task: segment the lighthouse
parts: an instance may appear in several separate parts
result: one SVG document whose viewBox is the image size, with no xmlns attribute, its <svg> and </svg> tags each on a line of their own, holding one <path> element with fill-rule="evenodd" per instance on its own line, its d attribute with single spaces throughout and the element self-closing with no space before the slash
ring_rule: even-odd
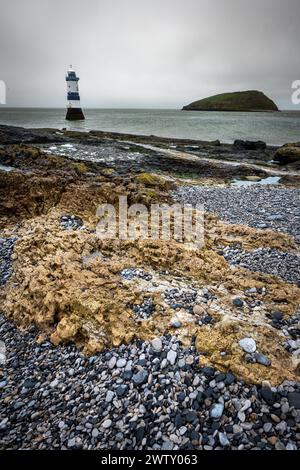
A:
<svg viewBox="0 0 300 470">
<path fill-rule="evenodd" d="M 78 85 L 79 77 L 77 77 L 75 72 L 71 65 L 66 75 L 67 89 L 67 102 L 68 100 L 67 109 L 66 120 L 84 120 L 85 118 L 81 108 L 80 101 L 79 89 Z"/>
</svg>

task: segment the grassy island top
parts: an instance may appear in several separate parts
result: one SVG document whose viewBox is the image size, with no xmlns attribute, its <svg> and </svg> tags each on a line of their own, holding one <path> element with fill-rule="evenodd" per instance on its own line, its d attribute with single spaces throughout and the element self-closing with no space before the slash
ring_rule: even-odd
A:
<svg viewBox="0 0 300 470">
<path fill-rule="evenodd" d="M 254 90 L 244 91 L 220 94 L 196 101 L 182 108 L 183 110 L 200 111 L 253 111 L 278 111 L 278 108 L 276 104 L 262 92 Z"/>
</svg>

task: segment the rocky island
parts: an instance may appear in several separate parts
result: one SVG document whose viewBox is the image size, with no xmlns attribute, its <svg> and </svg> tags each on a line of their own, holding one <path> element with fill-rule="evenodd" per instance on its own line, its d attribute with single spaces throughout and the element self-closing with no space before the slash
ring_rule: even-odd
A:
<svg viewBox="0 0 300 470">
<path fill-rule="evenodd" d="M 251 90 L 249 91 L 244 91 L 229 93 L 218 94 L 204 99 L 193 102 L 188 105 L 181 108 L 186 111 L 229 111 L 252 112 L 261 111 L 274 112 L 279 111 L 277 105 L 261 91 Z"/>
<path fill-rule="evenodd" d="M 300 279 L 299 264 L 300 222 L 299 218 L 300 172 L 294 159 L 274 164 L 274 158 L 287 150 L 239 141 L 233 145 L 219 143 L 118 134 L 97 131 L 81 132 L 53 129 L 26 129 L 0 126 L 0 339 L 5 349 L 0 350 L 0 444 L 2 449 L 88 449 L 207 450 L 218 449 L 295 450 L 300 446 Z M 98 204 L 107 202 L 117 207 L 118 196 L 126 194 L 131 203 L 142 203 L 148 207 L 155 202 L 205 203 L 205 245 L 195 251 L 174 240 L 145 240 L 99 239 L 95 232 Z M 262 181 L 276 176 L 281 178 L 278 185 L 262 185 Z"/>
</svg>

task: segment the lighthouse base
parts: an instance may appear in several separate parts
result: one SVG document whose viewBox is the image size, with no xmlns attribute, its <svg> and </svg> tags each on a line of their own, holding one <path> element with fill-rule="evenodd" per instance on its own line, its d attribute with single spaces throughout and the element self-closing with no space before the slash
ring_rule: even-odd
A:
<svg viewBox="0 0 300 470">
<path fill-rule="evenodd" d="M 83 113 L 81 108 L 69 108 L 67 109 L 66 120 L 85 120 L 85 117 Z"/>
</svg>

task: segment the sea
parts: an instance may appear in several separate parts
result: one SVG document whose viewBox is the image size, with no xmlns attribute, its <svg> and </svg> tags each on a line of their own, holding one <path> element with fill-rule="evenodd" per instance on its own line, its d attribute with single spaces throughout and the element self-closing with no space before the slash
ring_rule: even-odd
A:
<svg viewBox="0 0 300 470">
<path fill-rule="evenodd" d="M 85 121 L 70 122 L 65 120 L 66 109 L 14 108 L 0 107 L 0 124 L 14 125 L 30 128 L 55 128 L 60 129 L 64 128 L 82 131 L 97 130 L 167 137 L 206 140 L 219 140 L 225 143 L 232 143 L 235 139 L 252 140 L 261 140 L 270 145 L 283 145 L 283 143 L 300 141 L 300 111 L 282 111 L 278 113 L 256 112 L 252 113 L 242 112 L 202 112 L 161 109 L 85 109 Z"/>
</svg>

